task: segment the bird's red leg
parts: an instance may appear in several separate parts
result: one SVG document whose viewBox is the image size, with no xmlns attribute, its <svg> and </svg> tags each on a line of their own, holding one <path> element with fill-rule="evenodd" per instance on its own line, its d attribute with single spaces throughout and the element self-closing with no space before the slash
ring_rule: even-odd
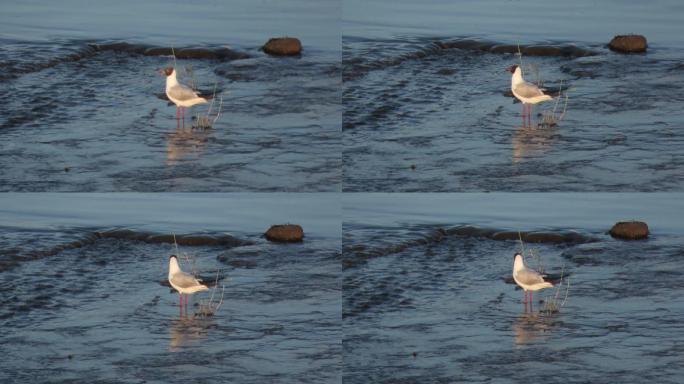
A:
<svg viewBox="0 0 684 384">
<path fill-rule="evenodd" d="M 529 108 L 528 113 L 528 124 L 531 128 L 532 125 L 531 124 L 531 117 L 532 113 L 533 105 L 530 104 L 528 108 Z"/>
<path fill-rule="evenodd" d="M 525 125 L 525 105 L 523 102 L 522 107 L 522 121 L 523 119 L 522 124 L 524 128 Z"/>
</svg>

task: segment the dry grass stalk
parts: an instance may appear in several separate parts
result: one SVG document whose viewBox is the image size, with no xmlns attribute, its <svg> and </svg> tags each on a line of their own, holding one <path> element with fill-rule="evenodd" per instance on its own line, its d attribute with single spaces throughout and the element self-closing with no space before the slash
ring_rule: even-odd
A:
<svg viewBox="0 0 684 384">
<path fill-rule="evenodd" d="M 198 304 L 198 310 L 195 315 L 201 317 L 206 317 L 213 316 L 218 311 L 222 304 L 224 299 L 225 289 L 224 285 L 221 286 L 221 295 L 217 302 L 214 302 L 220 274 L 221 270 L 217 270 L 214 284 L 209 299 L 201 299 Z M 175 250 L 177 255 L 182 255 L 186 260 L 186 262 L 192 266 L 191 273 L 195 278 L 199 279 L 195 264 L 195 257 L 191 256 L 186 253 L 181 253 L 179 250 L 176 239 L 175 233 L 173 233 Z"/>
<path fill-rule="evenodd" d="M 195 316 L 208 317 L 213 316 L 217 312 L 221 306 L 223 302 L 225 291 L 225 287 L 223 284 L 221 287 L 221 295 L 219 300 L 214 304 L 214 299 L 216 291 L 218 286 L 218 282 L 220 270 L 216 274 L 215 284 L 210 297 L 208 300 L 202 299 L 199 303 L 199 308 Z"/>
<path fill-rule="evenodd" d="M 561 289 L 563 285 L 564 275 L 564 269 L 563 267 L 561 274 L 560 282 L 557 284 L 555 294 L 551 297 L 545 298 L 541 310 L 540 308 L 540 313 L 547 314 L 552 314 L 559 313 L 561 308 L 566 304 L 569 295 L 570 285 L 570 279 L 568 276 L 566 280 L 566 285 L 565 294 L 562 301 L 560 299 L 560 295 Z"/>
<path fill-rule="evenodd" d="M 176 239 L 175 233 L 173 233 L 174 241 L 174 246 L 176 251 L 176 255 L 185 258 L 187 264 L 191 266 L 191 274 L 197 278 L 198 276 L 196 266 L 196 258 L 192 255 L 190 255 L 184 252 L 180 252 L 177 244 Z"/>
<path fill-rule="evenodd" d="M 563 265 L 561 272 L 560 278 L 553 296 L 544 299 L 542 307 L 539 312 L 543 314 L 552 314 L 559 313 L 561 308 L 564 306 L 568 299 L 570 287 L 570 278 L 564 275 L 564 267 Z M 533 250 L 529 250 L 528 254 L 531 259 L 535 260 L 537 267 L 533 268 L 543 275 L 544 271 L 542 258 L 540 253 Z M 519 240 L 524 260 L 529 258 L 526 257 L 524 243 L 522 239 L 520 231 L 519 232 Z M 566 284 L 565 294 L 562 300 L 560 300 L 560 296 L 564 280 Z"/>
<path fill-rule="evenodd" d="M 213 125 L 217 122 L 221 115 L 223 102 L 223 97 L 221 94 L 217 113 L 212 117 L 212 111 L 216 97 L 217 83 L 215 83 L 212 99 L 208 112 L 205 114 L 198 113 L 194 118 L 193 129 L 197 129 L 204 130 L 213 128 Z M 198 92 L 197 81 L 194 75 L 193 67 L 190 64 L 185 66 L 183 73 L 180 73 L 177 68 L 175 51 L 172 45 L 171 49 L 174 62 L 174 69 L 181 78 L 187 78 L 188 85 L 195 91 Z"/>
<path fill-rule="evenodd" d="M 543 111 L 540 119 L 538 119 L 536 126 L 541 127 L 553 127 L 558 125 L 563 119 L 567 110 L 569 97 L 566 89 L 564 99 L 563 110 L 557 115 L 557 111 L 560 101 L 563 97 L 563 83 L 561 78 L 558 95 L 552 111 Z M 530 65 L 531 71 L 535 79 L 537 86 L 541 89 L 543 89 L 543 82 L 541 78 L 538 66 L 534 65 Z M 521 70 L 524 76 L 522 53 L 518 42 L 518 51 L 517 55 L 519 56 Z"/>
</svg>

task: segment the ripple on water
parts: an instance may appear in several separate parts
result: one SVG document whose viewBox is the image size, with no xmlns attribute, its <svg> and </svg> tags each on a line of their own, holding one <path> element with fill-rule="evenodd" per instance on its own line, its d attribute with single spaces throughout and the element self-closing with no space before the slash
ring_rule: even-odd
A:
<svg viewBox="0 0 684 384">
<path fill-rule="evenodd" d="M 684 290 L 681 280 L 682 238 L 661 235 L 639 243 L 618 241 L 604 234 L 550 230 L 542 232 L 545 242 L 526 242 L 526 249 L 540 254 L 546 271 L 570 273 L 570 286 L 567 303 L 558 314 L 539 314 L 541 304 L 535 302 L 533 312 L 527 311 L 521 303 L 522 293 L 504 281 L 511 274 L 511 254 L 519 248 L 518 242 L 506 231 L 469 226 L 456 228 L 468 235 L 434 235 L 439 229 L 429 226 L 385 228 L 346 225 L 344 241 L 343 324 L 344 330 L 345 382 L 413 382 L 418 379 L 431 382 L 507 380 L 516 381 L 533 379 L 554 382 L 600 381 L 606 377 L 618 377 L 625 382 L 639 382 L 645 377 L 670 383 L 684 368 L 672 358 L 666 362 L 660 359 L 681 346 L 682 342 L 675 335 L 681 327 L 675 318 L 684 314 L 684 307 L 677 300 Z M 547 298 L 556 293 L 548 290 L 535 295 L 536 299 Z M 529 231 L 528 238 L 534 239 L 537 234 Z"/>
<path fill-rule="evenodd" d="M 684 99 L 684 80 L 674 69 L 682 54 L 670 48 L 656 50 L 646 55 L 618 55 L 603 47 L 553 43 L 544 48 L 557 53 L 550 55 L 532 55 L 534 43 L 522 47 L 527 79 L 541 78 L 548 90 L 568 89 L 568 107 L 563 121 L 557 127 L 536 129 L 520 128 L 520 103 L 514 104 L 509 91 L 509 75 L 503 69 L 518 61 L 504 45 L 473 39 L 452 39 L 458 43 L 451 47 L 444 38 L 397 38 L 389 41 L 344 37 L 343 42 L 343 116 L 345 191 L 560 191 L 634 190 L 642 191 L 679 189 L 684 179 L 673 171 L 683 160 L 679 150 L 684 140 L 674 129 L 684 121 L 684 114 L 678 106 Z M 553 110 L 554 103 L 537 107 L 536 112 Z M 631 83 L 640 86 L 625 86 L 625 78 Z M 563 54 L 565 48 L 578 54 Z M 557 113 L 564 108 L 560 102 Z"/>
<path fill-rule="evenodd" d="M 13 383 L 50 375 L 53 382 L 72 382 L 75 378 L 96 381 L 146 380 L 176 382 L 200 378 L 212 381 L 263 382 L 277 377 L 291 382 L 338 382 L 341 370 L 340 331 L 340 265 L 339 242 L 321 238 L 311 238 L 302 244 L 284 245 L 269 243 L 258 235 L 237 237 L 219 233 L 176 234 L 179 250 L 173 246 L 173 235 L 116 228 L 88 232 L 83 230 L 56 232 L 7 231 L 8 235 L 3 241 L 14 246 L 16 251 L 0 253 L 2 261 L 22 255 L 38 255 L 42 257 L 20 259 L 0 273 L 0 289 L 11 293 L 0 298 L 0 326 L 13 331 L 0 336 L 0 342 L 14 351 L 0 366 Z M 224 301 L 219 311 L 210 317 L 179 316 L 177 294 L 159 282 L 166 278 L 169 254 L 179 252 L 193 258 L 198 275 L 213 278 L 220 270 L 219 286 L 225 287 Z M 190 313 L 198 312 L 197 301 L 209 299 L 211 292 L 193 295 L 188 309 Z M 190 268 L 183 257 L 184 269 Z"/>
<path fill-rule="evenodd" d="M 192 120 L 199 113 L 206 113 L 210 106 L 199 106 L 188 112 L 186 127 L 176 123 L 172 108 L 156 96 L 163 92 L 164 79 L 156 73 L 159 68 L 174 63 L 164 50 L 127 42 L 88 44 L 82 41 L 55 41 L 47 43 L 24 43 L 9 41 L 7 49 L 0 53 L 0 65 L 10 74 L 0 80 L 16 97 L 0 107 L 0 133 L 3 137 L 0 153 L 3 168 L 2 185 L 13 191 L 277 191 L 337 191 L 341 179 L 340 162 L 340 67 L 328 53 L 312 50 L 298 58 L 273 58 L 255 49 L 237 53 L 226 48 L 208 46 L 186 50 L 189 56 L 176 62 L 182 81 L 195 81 L 199 89 L 211 91 L 215 88 L 220 92 L 212 108 L 215 114 L 222 96 L 222 116 L 209 131 L 191 130 Z M 14 54 L 31 52 L 15 60 Z M 252 64 L 239 65 L 242 60 Z"/>
</svg>

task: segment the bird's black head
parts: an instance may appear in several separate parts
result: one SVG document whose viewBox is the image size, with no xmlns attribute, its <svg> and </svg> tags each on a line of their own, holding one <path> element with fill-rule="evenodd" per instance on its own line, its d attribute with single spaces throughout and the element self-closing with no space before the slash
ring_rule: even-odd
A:
<svg viewBox="0 0 684 384">
<path fill-rule="evenodd" d="M 175 255 L 171 255 L 169 258 L 170 260 L 175 258 L 176 260 L 177 258 L 177 256 Z"/>
<path fill-rule="evenodd" d="M 511 72 L 509 73 L 514 73 L 518 67 L 518 65 L 513 65 L 511 66 L 507 68 L 506 67 L 506 71 Z"/>
<path fill-rule="evenodd" d="M 169 67 L 159 70 L 159 73 L 166 76 L 170 76 L 173 73 L 174 69 L 173 67 Z"/>
<path fill-rule="evenodd" d="M 514 255 L 514 261 L 517 256 L 521 256 L 522 258 L 522 254 L 520 252 L 516 252 Z"/>
</svg>

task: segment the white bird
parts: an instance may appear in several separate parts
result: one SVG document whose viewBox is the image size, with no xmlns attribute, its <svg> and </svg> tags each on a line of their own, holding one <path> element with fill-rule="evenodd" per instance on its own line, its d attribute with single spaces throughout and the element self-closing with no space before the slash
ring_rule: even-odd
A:
<svg viewBox="0 0 684 384">
<path fill-rule="evenodd" d="M 523 79 L 522 70 L 519 65 L 513 65 L 505 70 L 512 73 L 511 84 L 511 89 L 514 96 L 523 103 L 523 125 L 524 125 L 525 118 L 526 113 L 528 117 L 528 121 L 531 120 L 531 111 L 532 105 L 551 100 L 553 99 L 550 95 L 544 94 L 543 90 L 533 84 L 528 82 Z"/>
<path fill-rule="evenodd" d="M 548 288 L 552 288 L 553 284 L 550 282 L 545 280 L 545 275 L 541 274 L 535 270 L 526 267 L 521 253 L 517 252 L 514 255 L 513 274 L 513 278 L 517 285 L 523 289 L 525 294 L 525 303 L 527 303 L 527 296 L 529 291 L 529 302 L 532 303 L 532 292 Z"/>
<path fill-rule="evenodd" d="M 183 294 L 193 294 L 197 292 L 204 291 L 209 289 L 206 285 L 201 282 L 192 275 L 181 270 L 176 255 L 171 255 L 169 259 L 169 264 L 168 281 L 173 288 L 179 292 L 181 311 L 183 306 Z M 187 306 L 187 295 L 185 301 L 185 306 Z"/>
<path fill-rule="evenodd" d="M 199 104 L 207 103 L 207 98 L 199 95 L 189 87 L 178 82 L 175 69 L 171 67 L 160 70 L 160 73 L 166 76 L 166 85 L 165 92 L 170 101 L 176 105 L 177 109 L 177 120 L 179 117 L 179 108 L 182 113 L 184 118 L 184 108 L 193 106 Z"/>
</svg>

